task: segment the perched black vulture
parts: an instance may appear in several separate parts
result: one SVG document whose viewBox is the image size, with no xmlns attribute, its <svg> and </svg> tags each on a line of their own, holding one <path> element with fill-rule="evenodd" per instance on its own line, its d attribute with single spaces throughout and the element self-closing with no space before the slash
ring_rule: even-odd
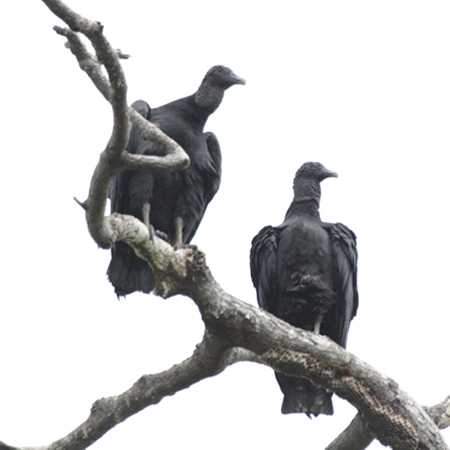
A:
<svg viewBox="0 0 450 450">
<path fill-rule="evenodd" d="M 257 292 L 258 304 L 264 309 L 294 326 L 326 335 L 345 348 L 350 322 L 356 314 L 358 304 L 358 296 L 356 280 L 357 268 L 356 237 L 352 231 L 341 223 L 334 224 L 322 222 L 319 213 L 319 206 L 321 194 L 320 182 L 329 177 L 337 177 L 337 174 L 326 169 L 322 164 L 307 162 L 297 171 L 294 181 L 294 197 L 282 224 L 276 227 L 266 226 L 253 238 L 250 256 L 251 277 Z M 276 372 L 276 377 L 284 396 L 282 407 L 282 414 L 302 412 L 308 415 L 333 414 L 333 408 L 331 400 L 332 393 L 315 386 L 307 379 L 287 376 Z"/>
<path fill-rule="evenodd" d="M 114 179 L 110 190 L 111 212 L 133 215 L 166 235 L 169 242 L 177 246 L 189 243 L 196 232 L 208 205 L 218 190 L 221 178 L 221 152 L 218 140 L 213 133 L 203 131 L 208 118 L 221 104 L 225 90 L 236 84 L 245 84 L 245 80 L 234 74 L 229 68 L 220 65 L 210 68 L 197 91 L 193 94 L 154 109 L 142 100 L 135 102 L 132 106 L 143 116 L 160 127 L 162 131 L 177 142 L 186 151 L 190 158 L 190 165 L 186 170 L 163 174 L 150 171 L 127 171 L 120 174 Z M 148 294 L 154 287 L 154 278 L 151 270 L 147 263 L 137 257 L 130 246 L 120 241 L 113 247 L 111 260 L 107 273 L 117 295 L 123 296 L 139 290 Z M 144 139 L 136 130 L 132 128 L 126 151 L 134 154 L 163 155 L 162 151 L 153 143 Z"/>
</svg>

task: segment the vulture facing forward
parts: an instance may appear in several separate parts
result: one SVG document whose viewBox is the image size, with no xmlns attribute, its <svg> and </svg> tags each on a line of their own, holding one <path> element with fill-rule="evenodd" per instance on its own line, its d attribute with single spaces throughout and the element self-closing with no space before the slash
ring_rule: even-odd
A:
<svg viewBox="0 0 450 450">
<path fill-rule="evenodd" d="M 320 163 L 307 162 L 297 171 L 294 181 L 294 197 L 282 224 L 276 227 L 266 226 L 253 238 L 250 257 L 251 277 L 257 292 L 257 298 L 259 306 L 294 326 L 328 336 L 334 341 L 345 348 L 351 319 L 356 315 L 358 304 L 358 296 L 356 280 L 357 272 L 357 260 L 356 237 L 352 231 L 341 223 L 334 224 L 322 222 L 319 213 L 319 206 L 321 194 L 320 182 L 329 177 L 337 177 L 336 173 L 328 170 Z M 316 386 L 305 378 L 288 376 L 276 372 L 276 377 L 284 396 L 282 407 L 282 414 L 297 413 L 305 413 L 309 416 L 322 414 L 333 415 L 333 408 L 331 399 L 332 393 Z"/>
<path fill-rule="evenodd" d="M 125 171 L 114 178 L 110 190 L 111 212 L 133 215 L 148 225 L 165 234 L 170 243 L 178 246 L 189 243 L 196 232 L 208 205 L 218 190 L 221 178 L 221 152 L 218 140 L 212 132 L 204 132 L 204 127 L 208 118 L 221 104 L 225 90 L 236 84 L 245 84 L 245 80 L 234 74 L 229 68 L 222 66 L 214 66 L 207 73 L 197 91 L 193 94 L 154 109 L 142 100 L 136 102 L 131 106 L 148 120 L 158 125 L 160 129 L 179 144 L 190 157 L 190 166 L 185 170 L 168 173 L 158 173 L 150 171 Z M 112 257 L 107 273 L 117 295 L 122 296 L 138 291 L 149 293 L 155 286 L 153 274 L 148 264 L 137 257 L 131 247 L 122 242 L 117 242 L 112 251 Z M 144 140 L 136 130 L 132 128 L 126 151 L 134 154 L 155 155 L 165 155 L 152 141 Z"/>
</svg>

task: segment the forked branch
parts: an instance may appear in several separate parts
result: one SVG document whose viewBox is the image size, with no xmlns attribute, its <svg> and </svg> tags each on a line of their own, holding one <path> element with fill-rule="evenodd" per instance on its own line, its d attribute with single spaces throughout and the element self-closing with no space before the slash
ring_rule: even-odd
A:
<svg viewBox="0 0 450 450">
<path fill-rule="evenodd" d="M 60 0 L 43 0 L 50 10 L 67 24 L 70 28 L 55 27 L 55 32 L 68 38 L 68 46 L 77 59 L 81 69 L 86 72 L 97 88 L 112 106 L 114 122 L 112 135 L 105 150 L 101 155 L 99 164 L 92 178 L 88 199 L 80 203 L 86 211 L 88 227 L 92 237 L 101 248 L 110 248 L 115 241 L 116 234 L 109 226 L 108 222 L 104 220 L 108 191 L 112 178 L 123 170 L 148 170 L 169 171 L 185 169 L 189 164 L 189 157 L 177 143 L 160 131 L 158 127 L 147 121 L 127 104 L 127 84 L 120 60 L 123 54 L 112 47 L 103 33 L 103 26 L 98 22 L 88 20 L 72 10 Z M 151 140 L 166 152 L 165 156 L 132 155 L 125 151 L 130 131 L 130 120 L 146 139 Z M 89 52 L 80 37 L 80 32 L 89 39 L 95 51 L 95 56 Z M 102 72 L 105 68 L 107 76 Z"/>
</svg>

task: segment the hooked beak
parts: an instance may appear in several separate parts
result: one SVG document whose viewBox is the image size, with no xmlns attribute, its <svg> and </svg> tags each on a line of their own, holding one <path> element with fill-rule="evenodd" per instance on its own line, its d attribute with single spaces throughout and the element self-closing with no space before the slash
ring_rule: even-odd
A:
<svg viewBox="0 0 450 450">
<path fill-rule="evenodd" d="M 322 180 L 326 179 L 331 177 L 338 178 L 338 173 L 324 168 L 323 172 L 322 173 Z"/>
<path fill-rule="evenodd" d="M 246 80 L 244 78 L 240 77 L 233 73 L 230 78 L 230 79 L 233 83 L 233 85 L 237 84 L 244 85 L 246 84 Z"/>
</svg>

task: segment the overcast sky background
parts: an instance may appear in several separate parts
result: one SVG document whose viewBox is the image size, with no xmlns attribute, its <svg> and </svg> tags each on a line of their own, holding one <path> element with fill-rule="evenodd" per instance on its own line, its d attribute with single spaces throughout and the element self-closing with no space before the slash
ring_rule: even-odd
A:
<svg viewBox="0 0 450 450">
<path fill-rule="evenodd" d="M 134 57 L 123 63 L 129 86 L 129 102 L 144 98 L 154 107 L 193 93 L 212 64 L 225 64 L 247 80 L 247 85 L 232 87 L 205 128 L 218 134 L 223 154 L 223 183 L 193 241 L 206 253 L 208 266 L 226 291 L 256 306 L 248 265 L 251 238 L 265 225 L 281 223 L 292 196 L 292 179 L 298 167 L 306 161 L 319 161 L 340 175 L 322 183 L 321 219 L 346 223 L 358 235 L 360 308 L 350 330 L 348 350 L 394 379 L 421 404 L 434 405 L 449 395 L 449 227 L 450 5 L 447 1 L 233 1 L 167 0 L 160 2 L 89 0 L 71 0 L 68 5 L 85 16 L 102 22 L 111 44 Z M 190 356 L 203 334 L 203 325 L 193 301 L 180 297 L 164 300 L 151 295 L 134 294 L 119 302 L 105 276 L 110 252 L 98 249 L 87 232 L 83 211 L 71 198 L 86 199 L 92 173 L 112 131 L 111 110 L 51 27 L 60 23 L 40 0 L 2 3 L 1 137 L 3 162 L 0 180 L 2 253 L 0 320 L 0 439 L 12 445 L 42 446 L 62 437 L 85 420 L 95 399 L 124 392 L 143 374 L 159 372 Z M 271 369 L 243 362 L 150 408 L 121 424 L 92 446 L 93 450 L 121 450 L 125 448 L 175 448 L 195 445 L 196 449 L 267 448 L 324 449 L 354 417 L 355 408 L 335 397 L 335 416 L 310 420 L 302 415 L 281 416 L 281 394 Z M 450 429 L 442 432 L 450 443 Z M 378 442 L 371 449 L 384 448 Z"/>
</svg>

